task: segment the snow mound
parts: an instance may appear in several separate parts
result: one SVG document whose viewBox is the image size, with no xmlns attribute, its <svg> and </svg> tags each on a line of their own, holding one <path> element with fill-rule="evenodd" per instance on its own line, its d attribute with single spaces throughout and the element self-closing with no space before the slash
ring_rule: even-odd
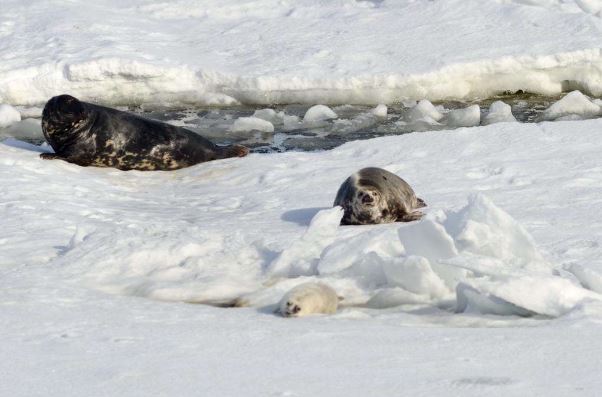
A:
<svg viewBox="0 0 602 397">
<path fill-rule="evenodd" d="M 270 265 L 270 275 L 284 277 L 304 276 L 304 280 L 322 280 L 343 287 L 346 304 L 359 303 L 368 308 L 379 309 L 407 305 L 424 305 L 462 312 L 498 315 L 559 317 L 571 311 L 586 301 L 602 299 L 594 290 L 600 286 L 597 276 L 575 268 L 573 273 L 586 284 L 592 286 L 591 291 L 583 287 L 572 278 L 560 275 L 538 250 L 532 237 L 520 224 L 486 197 L 479 194 L 469 197 L 467 205 L 456 211 L 439 211 L 418 222 L 388 225 L 364 231 L 359 230 L 351 236 L 339 236 L 339 229 L 352 230 L 338 227 L 341 214 L 339 208 L 319 212 L 313 219 L 304 236 L 281 253 Z M 250 301 L 273 305 L 278 301 L 281 287 L 269 286 Z"/>
<path fill-rule="evenodd" d="M 546 109 L 543 114 L 543 118 L 546 120 L 556 120 L 567 117 L 591 118 L 601 114 L 601 107 L 593 102 L 586 96 L 579 91 L 572 91 Z"/>
<path fill-rule="evenodd" d="M 314 105 L 307 110 L 303 118 L 303 123 L 307 125 L 311 125 L 318 124 L 325 121 L 338 118 L 337 114 L 330 108 L 324 105 Z"/>
<path fill-rule="evenodd" d="M 234 123 L 231 128 L 231 132 L 248 132 L 253 131 L 268 132 L 274 132 L 274 125 L 269 121 L 256 117 L 239 117 Z"/>
<path fill-rule="evenodd" d="M 21 120 L 21 115 L 18 110 L 11 106 L 6 104 L 0 104 L 0 128 L 4 128 L 9 126 L 12 124 Z"/>
<path fill-rule="evenodd" d="M 487 114 L 483 120 L 483 124 L 486 125 L 502 122 L 516 122 L 517 120 L 513 115 L 511 110 L 511 106 L 507 104 L 502 101 L 495 101 L 490 105 L 489 110 Z"/>
</svg>

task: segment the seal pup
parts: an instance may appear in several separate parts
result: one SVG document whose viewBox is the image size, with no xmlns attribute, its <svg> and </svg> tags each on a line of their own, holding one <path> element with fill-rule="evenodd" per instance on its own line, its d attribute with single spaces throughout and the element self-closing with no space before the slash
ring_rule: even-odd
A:
<svg viewBox="0 0 602 397">
<path fill-rule="evenodd" d="M 336 292 L 329 286 L 320 282 L 308 282 L 299 285 L 293 288 L 284 295 L 279 304 L 277 312 L 284 317 L 298 317 L 313 314 L 333 314 L 336 312 L 340 298 L 338 297 Z"/>
<path fill-rule="evenodd" d="M 415 209 L 427 206 L 425 202 L 416 196 L 409 184 L 395 174 L 380 168 L 370 167 L 361 169 L 346 179 L 339 189 L 334 202 L 334 206 L 341 206 L 345 212 L 341 221 L 341 225 L 359 225 L 398 222 L 408 222 L 420 219 L 424 215 Z"/>
<path fill-rule="evenodd" d="M 41 159 L 60 159 L 83 166 L 113 167 L 122 170 L 174 170 L 207 161 L 232 157 L 242 157 L 248 154 L 248 148 L 238 145 L 220 147 L 189 130 L 114 109 L 80 101 L 68 94 L 52 97 L 45 105 L 42 117 L 42 128 L 44 136 L 56 153 L 42 153 Z"/>
</svg>

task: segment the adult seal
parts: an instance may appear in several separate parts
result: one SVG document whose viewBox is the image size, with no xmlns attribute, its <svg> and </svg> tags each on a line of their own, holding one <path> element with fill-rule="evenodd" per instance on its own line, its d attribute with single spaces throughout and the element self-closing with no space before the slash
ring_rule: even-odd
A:
<svg viewBox="0 0 602 397">
<path fill-rule="evenodd" d="M 112 167 L 124 170 L 173 170 L 212 160 L 244 156 L 249 153 L 247 148 L 239 145 L 227 146 L 218 146 L 192 131 L 157 121 L 151 120 L 129 113 L 81 101 L 69 95 L 62 95 L 51 98 L 45 105 L 42 118 L 42 128 L 45 138 L 54 150 L 55 154 L 45 153 L 40 156 L 44 159 L 61 159 L 82 166 Z"/>
<path fill-rule="evenodd" d="M 347 225 L 359 225 L 398 222 L 408 222 L 420 219 L 424 215 L 416 209 L 426 206 L 425 202 L 416 196 L 409 184 L 395 174 L 380 168 L 371 167 L 360 170 L 346 179 L 339 189 L 333 206 L 341 206 L 344 210 L 344 215 L 340 224 Z"/>
</svg>

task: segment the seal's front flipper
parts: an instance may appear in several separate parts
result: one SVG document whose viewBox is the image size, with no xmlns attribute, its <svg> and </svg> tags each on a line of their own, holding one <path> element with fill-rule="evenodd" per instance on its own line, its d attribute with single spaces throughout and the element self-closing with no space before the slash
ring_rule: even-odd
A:
<svg viewBox="0 0 602 397">
<path fill-rule="evenodd" d="M 55 153 L 42 153 L 41 155 L 40 153 L 40 158 L 44 160 L 53 160 L 57 159 L 61 160 L 65 160 L 65 158 L 64 158 L 59 155 Z"/>
<path fill-rule="evenodd" d="M 424 215 L 421 211 L 416 211 L 408 214 L 404 214 L 398 217 L 397 221 L 402 222 L 410 222 L 418 220 L 420 220 Z"/>
<path fill-rule="evenodd" d="M 423 199 L 419 198 L 417 198 L 418 205 L 417 208 L 419 208 L 426 207 L 427 205 Z"/>
</svg>

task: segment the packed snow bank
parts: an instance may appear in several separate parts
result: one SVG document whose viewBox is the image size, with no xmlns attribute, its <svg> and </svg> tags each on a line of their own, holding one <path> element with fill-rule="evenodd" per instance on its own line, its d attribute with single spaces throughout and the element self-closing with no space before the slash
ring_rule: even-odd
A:
<svg viewBox="0 0 602 397">
<path fill-rule="evenodd" d="M 82 1 L 28 2 L 5 0 L 0 11 L 0 57 L 0 102 L 14 104 L 42 104 L 53 95 L 69 93 L 83 99 L 112 104 L 154 103 L 169 105 L 192 103 L 223 105 L 239 103 L 373 104 L 401 102 L 405 99 L 467 99 L 520 90 L 550 95 L 575 87 L 596 97 L 602 94 L 602 56 L 599 39 L 602 33 L 602 20 L 591 13 L 581 12 L 584 1 L 570 2 L 575 7 L 558 7 L 556 2 L 523 2 L 464 0 L 375 2 L 348 0 L 325 2 L 318 0 L 297 3 L 263 0 L 252 2 L 213 0 L 200 3 L 181 1 L 152 4 L 144 0 L 104 0 L 100 5 Z M 64 15 L 69 15 L 69 24 L 64 24 Z"/>
</svg>

